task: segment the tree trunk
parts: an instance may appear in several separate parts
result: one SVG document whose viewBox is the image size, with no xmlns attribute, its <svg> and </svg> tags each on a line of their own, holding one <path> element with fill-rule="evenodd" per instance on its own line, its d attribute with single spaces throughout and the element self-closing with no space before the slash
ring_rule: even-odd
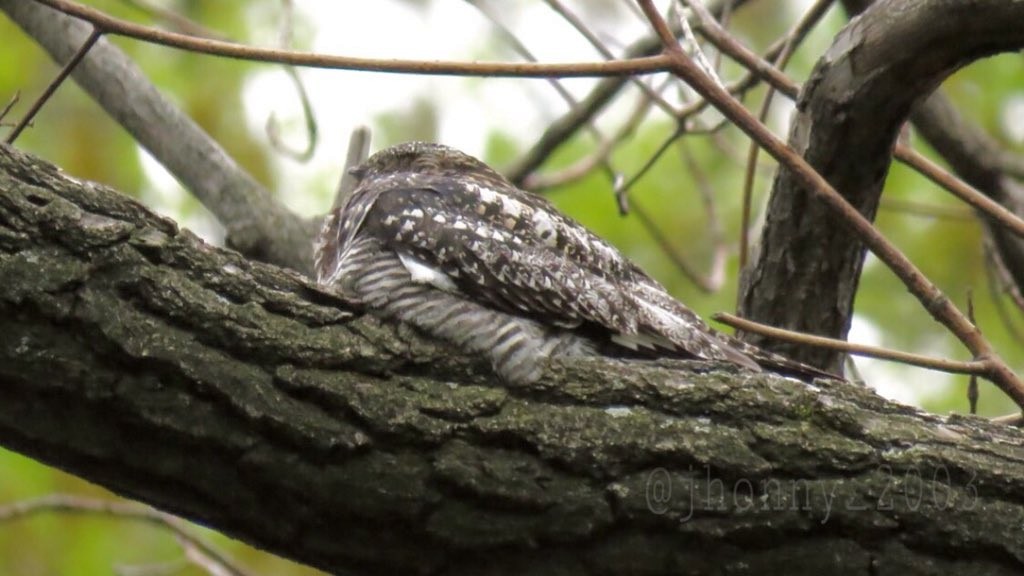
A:
<svg viewBox="0 0 1024 576">
<path fill-rule="evenodd" d="M 873 220 L 892 157 L 891 151 L 900 130 L 916 104 L 928 96 L 949 74 L 977 59 L 1004 51 L 1019 51 L 1024 44 L 1024 3 L 996 0 L 941 2 L 930 0 L 902 0 L 871 3 L 844 1 L 850 10 L 864 10 L 839 33 L 803 87 L 790 128 L 789 145 L 866 217 Z M 788 170 L 778 170 L 773 185 L 758 253 L 741 282 L 740 315 L 769 325 L 845 340 L 852 320 L 854 300 L 866 251 L 861 241 L 833 210 L 813 197 Z M 778 341 L 758 334 L 746 334 L 745 340 L 829 371 L 841 374 L 843 352 Z"/>
<path fill-rule="evenodd" d="M 66 178 L 52 166 L 8 147 L 0 149 L 0 443 L 125 494 L 206 524 L 250 543 L 329 571 L 369 574 L 803 574 L 1018 574 L 1024 567 L 1024 435 L 974 418 L 940 418 L 883 400 L 865 388 L 838 382 L 804 383 L 705 363 L 636 363 L 593 360 L 554 364 L 541 383 L 509 389 L 496 381 L 486 368 L 420 336 L 355 314 L 296 275 L 210 246 L 112 190 Z"/>
</svg>

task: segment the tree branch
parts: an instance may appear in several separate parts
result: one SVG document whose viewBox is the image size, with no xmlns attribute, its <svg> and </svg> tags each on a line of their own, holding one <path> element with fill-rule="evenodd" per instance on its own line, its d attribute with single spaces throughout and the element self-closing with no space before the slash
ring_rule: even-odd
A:
<svg viewBox="0 0 1024 576">
<path fill-rule="evenodd" d="M 922 135 L 963 179 L 1019 217 L 1024 217 L 1024 185 L 1005 171 L 1005 159 L 1008 155 L 996 141 L 957 111 L 943 94 L 935 93 L 922 103 L 913 114 L 915 126 Z M 1024 238 L 994 219 L 986 217 L 982 219 L 988 226 L 999 254 L 1017 287 L 1024 290 Z"/>
<path fill-rule="evenodd" d="M 332 572 L 439 574 L 677 574 L 683 571 L 812 574 L 829 567 L 846 573 L 947 572 L 1009 575 L 1024 567 L 1019 521 L 1024 513 L 1024 435 L 974 418 L 939 418 L 886 402 L 862 387 L 840 382 L 804 383 L 699 363 L 644 364 L 595 360 L 555 364 L 540 383 L 510 389 L 497 384 L 483 367 L 411 333 L 357 316 L 298 276 L 209 246 L 115 191 L 63 177 L 55 168 L 5 146 L 0 149 L 0 443 L 121 492 L 225 531 L 233 536 Z"/>
<path fill-rule="evenodd" d="M 107 33 L 204 54 L 246 60 L 308 67 L 430 75 L 526 77 L 583 77 L 628 76 L 661 71 L 666 65 L 665 60 L 658 56 L 601 62 L 549 63 L 515 62 L 511 63 L 459 62 L 420 60 L 404 60 L 350 57 L 253 47 L 237 43 L 198 37 L 147 27 L 113 17 L 99 10 L 68 0 L 30 0 L 36 3 L 43 4 L 92 24 Z"/>
<path fill-rule="evenodd" d="M 246 172 L 190 118 L 159 92 L 148 80 L 143 72 L 119 48 L 101 38 L 72 74 L 73 78 L 112 118 L 122 126 L 217 217 L 226 230 L 227 244 L 249 257 L 302 271 L 311 270 L 313 226 L 290 211 Z M 92 26 L 33 1 L 0 0 L 0 8 L 21 28 L 44 47 L 58 63 L 66 62 L 92 33 Z"/>
<path fill-rule="evenodd" d="M 994 1 L 964 3 L 907 2 L 878 2 L 866 10 L 837 36 L 832 49 L 822 58 L 800 96 L 790 136 L 791 147 L 804 153 L 805 160 L 866 217 L 873 220 L 897 135 L 914 104 L 933 90 L 949 73 L 973 60 L 1002 51 L 1019 49 L 1024 43 L 1024 29 L 1015 24 L 1024 18 L 1024 5 Z M 740 315 L 767 324 L 798 331 L 845 339 L 850 324 L 852 307 L 865 252 L 863 243 L 826 204 L 815 201 L 792 171 L 780 170 L 774 183 L 758 257 L 741 284 Z M 840 352 L 797 347 L 751 336 L 751 341 L 831 371 L 840 367 Z"/>
</svg>

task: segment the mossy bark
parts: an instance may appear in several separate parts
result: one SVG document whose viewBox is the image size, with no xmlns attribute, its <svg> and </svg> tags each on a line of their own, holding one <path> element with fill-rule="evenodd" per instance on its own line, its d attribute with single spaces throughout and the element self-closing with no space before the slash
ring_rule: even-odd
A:
<svg viewBox="0 0 1024 576">
<path fill-rule="evenodd" d="M 1024 566 L 1024 434 L 973 418 L 941 418 L 885 401 L 863 387 L 841 382 L 805 383 L 700 363 L 630 363 L 593 360 L 554 364 L 541 383 L 510 388 L 493 379 L 484 365 L 409 331 L 359 315 L 300 276 L 212 247 L 112 190 L 63 177 L 54 167 L 10 148 L 0 146 L 0 443 L 125 494 L 211 526 L 256 545 L 332 572 L 375 574 L 820 574 L 1019 574 Z"/>
</svg>

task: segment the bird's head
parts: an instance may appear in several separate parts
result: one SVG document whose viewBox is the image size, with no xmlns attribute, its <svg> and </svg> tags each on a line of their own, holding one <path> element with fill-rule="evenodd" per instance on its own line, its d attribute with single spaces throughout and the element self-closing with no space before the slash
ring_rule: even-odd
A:
<svg viewBox="0 0 1024 576">
<path fill-rule="evenodd" d="M 374 154 L 362 164 L 349 171 L 361 184 L 382 177 L 393 177 L 397 174 L 442 175 L 473 175 L 487 179 L 504 181 L 505 179 L 484 163 L 476 158 L 453 148 L 440 144 L 427 142 L 411 141 L 384 149 Z"/>
</svg>

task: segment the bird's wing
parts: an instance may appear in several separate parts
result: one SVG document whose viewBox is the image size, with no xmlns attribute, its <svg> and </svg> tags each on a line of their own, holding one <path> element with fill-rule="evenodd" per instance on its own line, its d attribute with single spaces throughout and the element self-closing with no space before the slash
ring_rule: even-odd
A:
<svg viewBox="0 0 1024 576">
<path fill-rule="evenodd" d="M 445 281 L 432 275 L 431 270 L 442 272 L 467 296 L 499 310 L 535 318 L 547 324 L 566 327 L 577 326 L 585 322 L 599 325 L 616 332 L 636 333 L 635 305 L 617 288 L 616 279 L 572 256 L 584 248 L 573 245 L 574 238 L 561 245 L 542 231 L 523 232 L 524 216 L 532 218 L 532 214 L 489 213 L 485 204 L 470 207 L 453 205 L 451 190 L 436 190 L 440 186 L 463 186 L 458 182 L 437 181 L 429 188 L 394 188 L 380 192 L 363 225 L 366 231 L 400 254 L 413 276 L 443 289 Z"/>
<path fill-rule="evenodd" d="M 606 242 L 560 212 L 545 199 L 522 192 L 497 175 L 456 173 L 430 174 L 403 172 L 369 182 L 358 188 L 343 209 L 326 222 L 316 257 L 321 281 L 341 275 L 353 239 L 367 233 L 399 256 L 414 282 L 431 284 L 438 289 L 463 293 L 467 298 L 499 311 L 531 318 L 547 326 L 605 331 L 611 343 L 638 353 L 726 360 L 757 369 L 756 363 L 725 340 Z"/>
</svg>

